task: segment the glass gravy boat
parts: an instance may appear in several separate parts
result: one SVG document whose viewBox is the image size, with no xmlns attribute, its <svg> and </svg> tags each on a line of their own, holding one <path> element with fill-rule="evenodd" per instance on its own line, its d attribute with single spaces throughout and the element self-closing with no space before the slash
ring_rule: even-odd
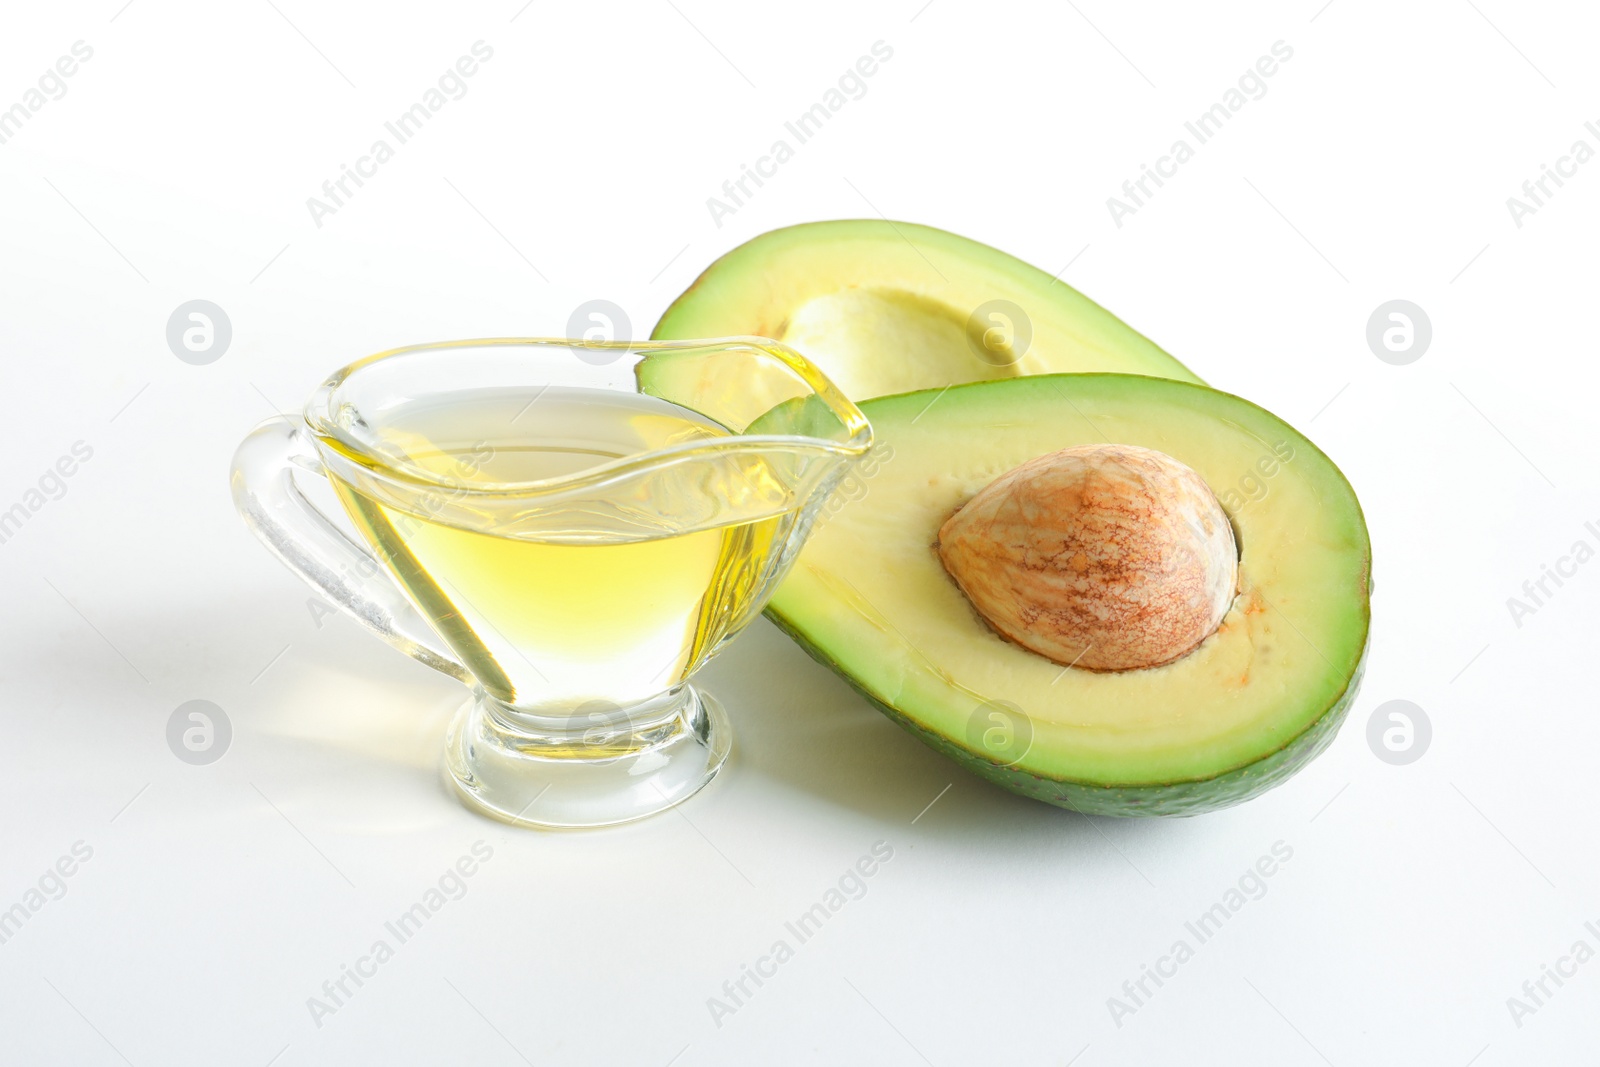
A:
<svg viewBox="0 0 1600 1067">
<path fill-rule="evenodd" d="M 339 608 L 400 650 L 472 688 L 447 734 L 446 772 L 467 802 L 512 823 L 551 827 L 600 826 L 641 818 L 681 802 L 711 780 L 730 751 L 731 737 L 723 708 L 688 679 L 765 606 L 847 466 L 871 446 L 871 429 L 861 412 L 800 354 L 763 338 L 682 342 L 590 342 L 556 339 L 495 339 L 420 345 L 381 353 L 342 368 L 319 387 L 298 419 L 284 416 L 257 427 L 236 450 L 231 478 L 234 500 L 247 525 L 284 563 Z M 327 477 L 358 536 L 353 537 L 305 498 L 294 479 L 301 471 Z"/>
</svg>

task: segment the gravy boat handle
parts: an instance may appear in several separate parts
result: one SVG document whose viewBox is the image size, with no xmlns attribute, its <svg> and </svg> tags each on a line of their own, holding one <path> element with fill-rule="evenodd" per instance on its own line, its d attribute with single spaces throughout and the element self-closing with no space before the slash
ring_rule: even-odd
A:
<svg viewBox="0 0 1600 1067">
<path fill-rule="evenodd" d="M 296 471 L 327 476 L 307 430 L 291 416 L 280 416 L 258 426 L 241 443 L 234 454 L 230 479 L 235 505 L 247 525 L 273 554 L 335 607 L 405 654 L 472 687 L 477 682 L 465 666 L 444 646 L 423 616 L 387 576 L 384 566 L 366 549 L 353 541 L 301 492 L 294 478 Z"/>
</svg>

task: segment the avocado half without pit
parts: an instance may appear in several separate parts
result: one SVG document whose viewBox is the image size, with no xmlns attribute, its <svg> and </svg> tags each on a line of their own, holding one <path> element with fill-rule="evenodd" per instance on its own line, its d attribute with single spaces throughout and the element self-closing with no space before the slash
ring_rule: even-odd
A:
<svg viewBox="0 0 1600 1067">
<path fill-rule="evenodd" d="M 898 235 L 902 252 L 877 241 L 888 224 L 834 223 L 771 233 L 717 261 L 657 329 L 785 335 L 783 308 L 852 309 L 800 348 L 850 388 L 875 429 L 875 449 L 815 531 L 767 610 L 777 624 L 891 718 L 973 771 L 1016 792 L 1093 815 L 1184 815 L 1216 810 L 1254 797 L 1292 776 L 1330 743 L 1355 697 L 1369 641 L 1370 545 L 1360 504 L 1339 469 L 1302 434 L 1252 402 L 1200 385 L 1186 369 L 1104 311 L 1061 285 L 1039 287 L 1026 265 L 954 236 L 929 252 L 947 281 L 940 283 Z M 997 367 L 947 330 L 963 304 L 998 298 L 1022 306 L 1035 327 L 1027 363 Z M 821 246 L 841 243 L 876 261 L 829 264 Z M 1037 373 L 1067 366 L 1081 372 L 1108 365 L 1141 373 Z M 869 398 L 859 390 L 895 386 L 913 390 Z M 766 263 L 724 270 L 742 252 Z M 964 297 L 950 289 L 962 277 L 978 287 Z M 646 376 L 646 392 L 671 388 Z"/>
<path fill-rule="evenodd" d="M 1059 372 L 1123 372 L 1200 382 L 1184 365 L 1096 303 L 1044 271 L 984 244 L 928 226 L 879 220 L 848 220 L 802 224 L 762 234 L 718 259 L 666 310 L 651 336 L 659 340 L 748 335 L 777 339 L 802 352 L 853 400 L 962 383 Z"/>
</svg>

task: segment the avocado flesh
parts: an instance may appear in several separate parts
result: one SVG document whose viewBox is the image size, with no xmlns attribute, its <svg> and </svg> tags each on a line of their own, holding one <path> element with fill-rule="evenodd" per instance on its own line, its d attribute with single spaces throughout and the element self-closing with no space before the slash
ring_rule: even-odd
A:
<svg viewBox="0 0 1600 1067">
<path fill-rule="evenodd" d="M 1359 502 L 1337 467 L 1303 435 L 1248 401 L 1192 384 L 1128 375 L 1078 374 L 1018 378 L 881 398 L 861 405 L 875 429 L 881 459 L 862 492 L 819 525 L 768 609 L 773 620 L 884 711 L 940 750 L 1014 791 L 1085 812 L 1118 815 L 1194 814 L 1238 803 L 1286 779 L 1329 744 L 1356 692 L 1368 637 L 1370 546 Z M 1027 460 L 1064 447 L 1108 441 L 1160 450 L 1197 471 L 1216 492 L 1238 535 L 1240 592 L 1217 632 L 1179 660 L 1157 668 L 1100 673 L 1065 667 L 1004 640 L 989 629 L 941 566 L 933 543 L 942 520 L 994 478 Z M 1016 762 L 1002 766 L 970 740 L 972 716 L 988 700 L 1015 705 L 1031 723 L 1032 743 Z"/>
<path fill-rule="evenodd" d="M 780 340 L 802 352 L 853 400 L 963 383 L 1049 373 L 1105 371 L 1201 381 L 1182 364 L 1087 297 L 1035 267 L 986 245 L 932 227 L 881 220 L 846 220 L 797 225 L 763 234 L 718 258 L 666 312 L 651 335 L 655 340 L 755 335 Z M 1024 310 L 1032 337 L 1003 328 L 999 350 L 984 359 L 981 338 L 983 324 L 1005 320 L 971 319 L 975 310 L 992 299 L 1009 301 Z"/>
</svg>

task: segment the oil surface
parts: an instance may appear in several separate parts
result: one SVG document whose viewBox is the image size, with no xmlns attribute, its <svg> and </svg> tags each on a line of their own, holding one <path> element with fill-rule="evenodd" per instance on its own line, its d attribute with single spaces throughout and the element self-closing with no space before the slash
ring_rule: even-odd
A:
<svg viewBox="0 0 1600 1067">
<path fill-rule="evenodd" d="M 557 713 L 583 710 L 592 701 L 623 705 L 657 694 L 682 680 L 750 612 L 793 520 L 793 508 L 767 461 L 759 457 L 662 465 L 579 496 L 552 501 L 507 485 L 567 476 L 636 453 L 728 436 L 726 431 L 686 410 L 651 397 L 592 390 L 554 388 L 452 395 L 447 403 L 401 405 L 376 426 L 363 424 L 380 471 L 429 475 L 444 483 L 407 493 L 367 491 L 336 475 L 330 479 L 351 518 L 418 608 L 493 696 L 517 707 Z M 716 522 L 721 502 L 752 499 L 774 503 L 727 509 L 736 521 Z"/>
</svg>

